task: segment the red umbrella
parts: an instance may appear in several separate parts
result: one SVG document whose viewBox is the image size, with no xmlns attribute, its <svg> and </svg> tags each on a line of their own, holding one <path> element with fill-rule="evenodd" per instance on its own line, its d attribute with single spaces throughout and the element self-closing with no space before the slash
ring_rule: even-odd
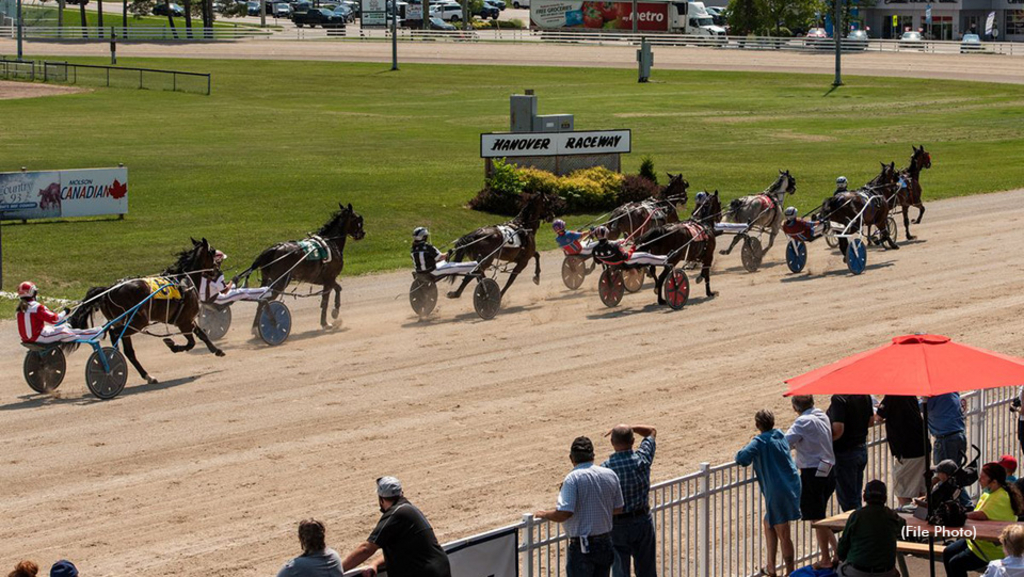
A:
<svg viewBox="0 0 1024 577">
<path fill-rule="evenodd" d="M 785 381 L 790 387 L 784 396 L 823 394 L 849 394 L 931 396 L 961 391 L 1010 386 L 1024 383 L 1024 359 L 1017 358 L 953 342 L 947 336 L 922 334 L 896 337 L 887 345 L 851 356 L 839 361 Z M 929 436 L 927 430 L 927 403 L 923 403 L 927 487 L 931 487 Z M 934 535 L 929 533 L 931 573 L 934 577 Z M 928 503 L 931 510 L 931 495 L 929 490 Z"/>
</svg>

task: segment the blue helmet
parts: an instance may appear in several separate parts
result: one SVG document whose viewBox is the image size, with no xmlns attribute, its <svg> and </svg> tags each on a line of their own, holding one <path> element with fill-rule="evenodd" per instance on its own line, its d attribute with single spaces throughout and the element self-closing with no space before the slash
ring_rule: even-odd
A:
<svg viewBox="0 0 1024 577">
<path fill-rule="evenodd" d="M 559 232 L 564 231 L 566 227 L 566 223 L 561 219 L 557 219 L 552 222 L 552 227 L 555 232 Z"/>
</svg>

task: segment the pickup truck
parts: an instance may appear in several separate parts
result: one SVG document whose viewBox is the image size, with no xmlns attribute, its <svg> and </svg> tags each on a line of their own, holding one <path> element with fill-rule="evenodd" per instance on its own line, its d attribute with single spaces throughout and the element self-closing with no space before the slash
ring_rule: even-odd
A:
<svg viewBox="0 0 1024 577">
<path fill-rule="evenodd" d="M 343 28 L 345 25 L 345 18 L 328 10 L 320 9 L 310 9 L 304 12 L 297 12 L 293 13 L 291 18 L 294 24 L 300 28 L 307 26 L 313 27 L 320 26 L 324 28 Z"/>
</svg>

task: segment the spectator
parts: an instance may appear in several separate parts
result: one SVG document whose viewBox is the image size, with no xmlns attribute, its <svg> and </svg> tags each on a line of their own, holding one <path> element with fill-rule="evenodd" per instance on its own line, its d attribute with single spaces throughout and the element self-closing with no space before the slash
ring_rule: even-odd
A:
<svg viewBox="0 0 1024 577">
<path fill-rule="evenodd" d="M 347 571 L 358 566 L 369 558 L 379 549 L 383 549 L 383 556 L 370 563 L 363 573 L 364 577 L 373 577 L 384 565 L 389 577 L 451 577 L 450 565 L 446 554 L 439 544 L 432 528 L 422 512 L 405 498 L 400 480 L 393 477 L 382 477 L 377 480 L 378 503 L 382 516 L 367 540 L 346 557 L 343 563 L 343 570 Z"/>
<path fill-rule="evenodd" d="M 998 462 L 1007 472 L 1007 483 L 1016 483 L 1017 479 L 1015 473 L 1017 469 L 1018 465 L 1016 458 L 1008 454 L 1006 454 L 1001 456 Z"/>
<path fill-rule="evenodd" d="M 655 443 L 656 429 L 649 426 L 620 424 L 608 432 L 615 453 L 601 465 L 615 472 L 618 479 L 623 498 L 622 512 L 613 518 L 612 540 L 615 562 L 611 572 L 616 577 L 630 577 L 631 558 L 636 577 L 656 577 L 656 540 L 649 502 L 650 474 L 656 447 Z M 639 449 L 633 451 L 634 433 L 643 437 Z"/>
<path fill-rule="evenodd" d="M 925 493 L 925 442 L 923 428 L 923 420 L 917 399 L 912 396 L 885 395 L 878 407 L 877 415 L 885 424 L 887 442 L 891 453 L 895 460 L 893 467 L 894 494 L 901 505 L 905 505 Z"/>
<path fill-rule="evenodd" d="M 1024 577 L 1024 525 L 1018 524 L 1006 526 L 1000 535 L 1003 551 L 1006 555 L 1003 559 L 990 562 L 985 573 L 982 577 Z"/>
<path fill-rule="evenodd" d="M 301 555 L 286 563 L 278 573 L 278 577 L 339 577 L 343 575 L 341 559 L 336 551 L 325 546 L 325 527 L 323 523 L 315 519 L 307 519 L 300 522 L 298 526 L 298 538 L 303 551 Z"/>
<path fill-rule="evenodd" d="M 561 488 L 555 510 L 535 512 L 535 517 L 565 524 L 565 531 L 569 538 L 567 557 L 567 573 L 569 577 L 608 577 L 614 562 L 614 554 L 611 536 L 614 515 L 622 512 L 624 503 L 617 475 L 609 469 L 594 465 L 594 446 L 588 437 L 578 437 L 573 441 L 569 456 L 574 468 L 567 474 Z"/>
<path fill-rule="evenodd" d="M 1024 411 L 1022 411 L 1022 401 L 1024 401 L 1024 386 L 1018 387 L 1018 396 L 1012 400 L 1010 411 L 1018 414 L 1017 438 L 1023 452 L 1024 450 Z"/>
<path fill-rule="evenodd" d="M 60 560 L 51 567 L 50 573 L 50 577 L 78 577 L 78 571 L 74 564 L 67 560 Z"/>
<path fill-rule="evenodd" d="M 901 577 L 896 568 L 897 543 L 907 522 L 885 505 L 887 498 L 887 487 L 882 481 L 873 480 L 868 482 L 863 494 L 865 506 L 852 512 L 848 519 L 838 544 L 838 555 L 842 563 L 838 572 L 840 577 Z"/>
<path fill-rule="evenodd" d="M 735 459 L 737 463 L 743 466 L 753 465 L 756 477 L 766 504 L 763 525 L 767 541 L 767 566 L 761 569 L 764 575 L 771 577 L 776 575 L 778 549 L 781 542 L 782 556 L 787 576 L 795 570 L 795 553 L 789 523 L 800 519 L 799 507 L 801 491 L 800 477 L 790 453 L 790 448 L 783 433 L 775 427 L 775 416 L 770 410 L 762 409 L 755 414 L 755 424 L 760 433 L 745 447 L 738 452 Z"/>
<path fill-rule="evenodd" d="M 800 510 L 802 519 L 811 522 L 825 519 L 829 501 L 836 487 L 835 473 L 832 469 L 835 463 L 833 450 L 831 425 L 826 414 L 814 406 L 814 398 L 809 395 L 798 395 L 791 398 L 792 406 L 798 416 L 784 437 L 796 454 L 795 461 L 800 472 L 801 486 Z M 834 565 L 831 553 L 835 551 L 837 542 L 832 530 L 818 527 L 815 531 L 820 553 L 820 561 L 814 564 L 815 569 L 830 568 Z"/>
<path fill-rule="evenodd" d="M 18 563 L 13 571 L 8 574 L 8 577 L 36 577 L 38 573 L 38 565 L 31 561 L 26 560 Z"/>
<path fill-rule="evenodd" d="M 941 462 L 931 469 L 932 475 L 932 487 L 931 492 L 932 496 L 933 506 L 936 507 L 947 501 L 954 500 L 959 500 L 959 495 L 961 490 L 953 477 L 956 473 L 959 467 L 951 460 L 946 460 Z M 914 498 L 915 505 L 923 506 L 927 506 L 927 497 Z"/>
<path fill-rule="evenodd" d="M 964 462 L 967 454 L 967 445 L 963 407 L 959 393 L 948 393 L 927 398 L 928 426 L 930 434 L 934 437 L 933 462 L 938 463 L 948 459 L 959 465 Z M 960 503 L 966 508 L 970 508 L 971 504 L 966 488 L 960 492 Z"/>
<path fill-rule="evenodd" d="M 843 512 L 860 508 L 864 471 L 867 464 L 867 452 L 866 445 L 868 429 L 874 413 L 872 400 L 869 395 L 833 395 L 827 414 L 831 423 L 832 438 L 835 463 L 836 495 Z"/>
<path fill-rule="evenodd" d="M 984 490 L 974 511 L 967 513 L 967 518 L 973 520 L 1015 521 L 1022 510 L 1024 503 L 1017 487 L 1006 482 L 1006 471 L 997 463 L 986 463 L 979 474 L 979 483 Z M 945 547 L 943 554 L 943 561 L 948 577 L 967 577 L 969 571 L 980 571 L 986 569 L 989 561 L 1002 558 L 1002 552 L 997 544 L 981 541 L 960 539 Z"/>
</svg>

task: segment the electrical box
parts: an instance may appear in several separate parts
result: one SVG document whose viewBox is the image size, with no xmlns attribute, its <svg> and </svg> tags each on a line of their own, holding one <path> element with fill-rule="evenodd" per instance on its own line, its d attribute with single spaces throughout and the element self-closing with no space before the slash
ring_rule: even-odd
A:
<svg viewBox="0 0 1024 577">
<path fill-rule="evenodd" d="M 555 114 L 553 115 L 545 115 L 535 116 L 533 124 L 533 132 L 568 132 L 574 130 L 574 117 L 570 114 Z"/>
<path fill-rule="evenodd" d="M 514 133 L 529 132 L 533 131 L 534 119 L 537 115 L 537 96 L 530 94 L 526 95 L 512 95 L 510 98 L 510 131 Z"/>
</svg>

